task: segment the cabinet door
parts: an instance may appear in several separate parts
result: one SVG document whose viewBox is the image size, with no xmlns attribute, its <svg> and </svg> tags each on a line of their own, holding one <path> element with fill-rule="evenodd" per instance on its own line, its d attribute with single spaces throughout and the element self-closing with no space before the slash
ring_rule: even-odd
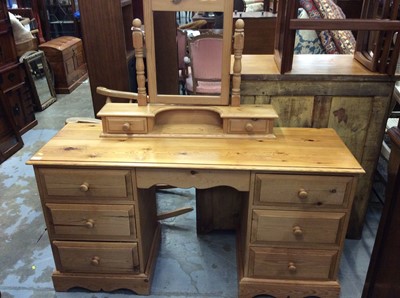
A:
<svg viewBox="0 0 400 298">
<path fill-rule="evenodd" d="M 8 110 L 5 107 L 5 105 L 1 91 L 0 92 L 0 164 L 16 152 L 23 146 L 23 142 L 19 133 L 9 116 Z"/>
<path fill-rule="evenodd" d="M 32 127 L 37 124 L 34 113 L 33 100 L 29 89 L 25 83 L 22 83 L 6 93 L 5 94 L 5 99 L 10 113 L 15 125 L 20 133 L 23 134 Z"/>
</svg>

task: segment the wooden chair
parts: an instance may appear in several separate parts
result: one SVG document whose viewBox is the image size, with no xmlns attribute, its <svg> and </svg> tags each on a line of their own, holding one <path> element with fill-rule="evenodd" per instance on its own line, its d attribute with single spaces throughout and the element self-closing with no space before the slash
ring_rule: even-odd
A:
<svg viewBox="0 0 400 298">
<path fill-rule="evenodd" d="M 221 35 L 213 34 L 202 34 L 190 40 L 188 44 L 190 61 L 190 70 L 186 82 L 186 89 L 188 93 L 195 94 L 221 94 L 221 77 L 223 40 Z"/>
</svg>

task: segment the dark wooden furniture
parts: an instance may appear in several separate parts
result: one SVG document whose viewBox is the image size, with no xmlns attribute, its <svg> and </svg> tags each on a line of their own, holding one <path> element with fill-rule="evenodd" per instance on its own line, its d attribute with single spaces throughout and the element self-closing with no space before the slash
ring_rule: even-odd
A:
<svg viewBox="0 0 400 298">
<path fill-rule="evenodd" d="M 25 89 L 24 77 L 20 65 L 17 61 L 17 57 L 15 45 L 5 0 L 0 0 L 0 164 L 23 146 L 20 131 L 24 132 L 28 128 L 30 123 L 35 124 L 33 111 L 29 119 L 21 116 L 25 111 L 20 105 L 22 97 L 21 91 Z"/>
<path fill-rule="evenodd" d="M 69 36 L 63 36 L 42 44 L 39 46 L 40 50 L 44 51 L 46 57 L 54 74 L 55 87 L 56 93 L 70 93 L 80 85 L 87 77 L 87 68 L 85 56 L 81 39 Z"/>
<path fill-rule="evenodd" d="M 35 119 L 32 95 L 29 84 L 26 83 L 26 75 L 24 65 L 18 61 L 16 48 L 13 35 L 12 29 L 8 15 L 8 12 L 5 0 L 1 0 L 0 9 L 0 99 L 2 102 L 2 107 L 6 112 L 3 114 L 9 116 L 11 121 L 18 131 L 22 134 L 37 124 L 37 120 Z"/>
<path fill-rule="evenodd" d="M 19 132 L 16 128 L 8 112 L 4 102 L 0 99 L 0 164 L 16 152 L 23 147 L 23 142 L 21 136 Z"/>
<path fill-rule="evenodd" d="M 133 9 L 131 1 L 112 0 L 98 0 L 94 6 L 92 0 L 80 0 L 79 2 L 81 17 L 81 26 L 85 51 L 87 54 L 87 63 L 90 80 L 90 82 L 94 112 L 96 115 L 106 101 L 105 97 L 96 93 L 96 87 L 101 86 L 123 91 L 135 91 L 134 58 L 131 31 L 133 16 Z"/>
<path fill-rule="evenodd" d="M 236 12 L 236 10 L 233 14 L 233 25 L 240 18 L 244 20 L 245 24 L 245 34 L 243 54 L 274 54 L 274 49 L 275 31 L 276 25 L 277 15 L 270 12 Z"/>
<path fill-rule="evenodd" d="M 373 250 L 362 297 L 364 298 L 385 297 L 400 297 L 400 285 L 399 281 L 400 269 L 400 234 L 399 230 L 400 222 L 400 127 L 393 127 L 388 132 L 392 144 L 388 167 L 388 182 L 384 206 L 376 238 Z"/>
</svg>

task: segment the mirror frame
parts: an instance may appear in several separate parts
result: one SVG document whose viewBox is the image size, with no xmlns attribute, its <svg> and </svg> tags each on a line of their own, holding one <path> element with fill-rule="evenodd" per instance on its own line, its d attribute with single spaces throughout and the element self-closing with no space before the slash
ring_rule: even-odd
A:
<svg viewBox="0 0 400 298">
<path fill-rule="evenodd" d="M 230 105 L 230 74 L 231 56 L 233 16 L 233 0 L 145 0 L 143 3 L 146 50 L 147 73 L 149 102 L 154 103 L 194 105 Z M 223 48 L 221 88 L 221 95 L 172 95 L 158 94 L 157 88 L 156 71 L 155 51 L 154 28 L 153 11 L 168 11 L 172 12 L 185 11 L 202 11 L 223 12 Z"/>
<path fill-rule="evenodd" d="M 25 65 L 27 77 L 31 86 L 35 106 L 37 110 L 42 111 L 57 100 L 54 86 L 49 66 L 48 65 L 43 51 L 36 51 L 32 52 L 28 52 L 26 56 L 24 56 L 23 60 Z M 50 94 L 49 98 L 42 101 L 41 100 L 38 93 L 36 88 L 35 81 L 30 70 L 30 63 L 37 60 L 40 60 L 43 66 L 43 68 Z"/>
</svg>

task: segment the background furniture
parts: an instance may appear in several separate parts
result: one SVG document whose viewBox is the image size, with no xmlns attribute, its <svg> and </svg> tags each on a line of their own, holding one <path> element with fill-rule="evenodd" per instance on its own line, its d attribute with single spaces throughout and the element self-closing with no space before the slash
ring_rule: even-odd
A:
<svg viewBox="0 0 400 298">
<path fill-rule="evenodd" d="M 39 49 L 43 51 L 50 66 L 54 74 L 55 93 L 70 93 L 75 89 L 88 77 L 87 70 L 86 60 L 81 39 L 70 36 L 62 36 L 47 42 L 40 45 Z"/>
<path fill-rule="evenodd" d="M 17 54 L 12 29 L 11 27 L 5 0 L 1 0 L 0 3 L 0 59 L 0 99 L 3 103 L 3 108 L 7 110 L 6 115 L 9 115 L 10 119 L 18 131 L 22 134 L 37 124 L 37 120 L 35 119 L 32 94 L 30 89 L 30 85 L 26 82 L 27 79 L 23 63 L 20 63 L 17 59 Z"/>
<path fill-rule="evenodd" d="M 233 23 L 235 24 L 236 20 L 240 18 L 244 20 L 245 24 L 245 37 L 243 53 L 246 54 L 273 54 L 274 48 L 274 44 L 276 24 L 276 14 L 269 12 L 236 12 L 236 10 L 233 14 Z"/>
<path fill-rule="evenodd" d="M 133 16 L 133 9 L 132 2 L 127 0 L 98 0 L 94 6 L 92 0 L 79 0 L 84 49 L 87 54 L 87 64 L 90 81 L 94 112 L 95 116 L 105 102 L 105 97 L 96 93 L 96 87 L 101 86 L 123 91 L 134 91 L 136 86 L 133 49 L 131 31 Z"/>
<path fill-rule="evenodd" d="M 15 126 L 12 117 L 9 113 L 4 101 L 0 99 L 0 164 L 16 152 L 23 147 L 23 143 L 21 135 Z"/>
<path fill-rule="evenodd" d="M 311 60 L 309 55 L 295 55 L 291 73 L 284 75 L 280 74 L 272 55 L 244 55 L 242 59 L 242 72 L 241 95 L 242 104 L 272 104 L 280 117 L 274 125 L 284 127 L 330 127 L 335 129 L 365 170 L 366 174 L 361 176 L 358 185 L 347 237 L 354 238 L 360 238 L 372 186 L 373 178 L 380 152 L 388 115 L 392 107 L 392 93 L 397 77 L 375 73 L 367 70 L 350 55 L 313 55 Z"/>
<path fill-rule="evenodd" d="M 73 123 L 67 125 L 29 161 L 34 167 L 56 266 L 52 277 L 56 291 L 65 291 L 73 287 L 110 291 L 120 288 L 130 289 L 140 294 L 149 294 L 160 240 L 160 226 L 157 221 L 155 186 L 159 184 L 204 189 L 225 186 L 230 187 L 241 207 L 237 215 L 238 253 L 238 272 L 240 297 L 253 297 L 260 294 L 276 296 L 301 296 L 339 297 L 339 286 L 337 275 L 357 177 L 363 170 L 333 130 L 296 128 L 277 129 L 275 139 L 260 141 L 249 138 L 202 138 L 200 143 L 195 139 L 177 136 L 173 138 L 125 138 L 124 142 L 113 138 L 99 138 L 101 125 Z M 216 207 L 215 214 L 226 214 Z M 230 205 L 219 205 L 224 209 L 231 209 Z"/>
<path fill-rule="evenodd" d="M 391 152 L 388 165 L 388 181 L 384 205 L 380 222 L 372 253 L 363 293 L 362 298 L 385 297 L 396 297 L 400 295 L 400 286 L 398 281 L 398 277 L 400 273 L 400 257 L 399 253 L 400 247 L 400 233 L 399 233 L 400 217 L 400 127 L 392 127 L 388 132 L 391 142 Z"/>
</svg>

